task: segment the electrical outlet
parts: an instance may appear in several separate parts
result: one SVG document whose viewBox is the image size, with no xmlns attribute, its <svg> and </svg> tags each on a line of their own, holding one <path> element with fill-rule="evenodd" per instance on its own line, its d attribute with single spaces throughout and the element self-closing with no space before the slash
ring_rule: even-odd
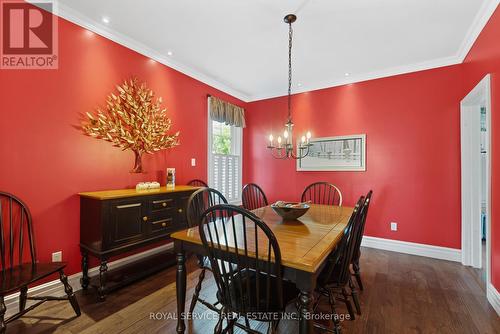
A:
<svg viewBox="0 0 500 334">
<path fill-rule="evenodd" d="M 196 166 L 196 160 L 197 159 L 193 158 L 191 160 L 191 166 L 194 166 L 192 167 Z"/>
<path fill-rule="evenodd" d="M 62 251 L 60 251 L 52 253 L 52 262 L 62 262 Z"/>
<path fill-rule="evenodd" d="M 397 222 L 391 222 L 390 225 L 391 231 L 397 231 L 398 227 L 398 226 Z"/>
</svg>

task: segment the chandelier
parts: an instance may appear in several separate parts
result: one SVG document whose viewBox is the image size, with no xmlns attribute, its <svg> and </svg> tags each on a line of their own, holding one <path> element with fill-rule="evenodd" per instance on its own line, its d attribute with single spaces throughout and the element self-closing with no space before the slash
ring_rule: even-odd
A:
<svg viewBox="0 0 500 334">
<path fill-rule="evenodd" d="M 267 147 L 271 152 L 272 156 L 277 159 L 301 159 L 305 157 L 309 154 L 309 149 L 312 145 L 310 142 L 311 132 L 307 130 L 306 134 L 302 135 L 300 141 L 297 146 L 297 149 L 294 149 L 293 138 L 293 129 L 294 123 L 292 122 L 291 111 L 291 97 L 292 75 L 292 44 L 293 34 L 292 23 L 296 21 L 297 17 L 293 14 L 289 14 L 285 16 L 284 20 L 289 26 L 288 64 L 288 116 L 283 135 L 283 139 L 280 134 L 277 138 L 277 143 L 275 143 L 273 134 L 269 134 L 269 143 Z"/>
</svg>

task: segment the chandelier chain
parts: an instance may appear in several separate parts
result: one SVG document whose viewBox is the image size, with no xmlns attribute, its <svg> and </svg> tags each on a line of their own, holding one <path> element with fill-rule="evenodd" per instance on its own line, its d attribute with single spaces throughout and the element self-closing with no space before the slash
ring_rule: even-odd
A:
<svg viewBox="0 0 500 334">
<path fill-rule="evenodd" d="M 288 121 L 291 121 L 291 96 L 292 76 L 292 45 L 293 35 L 292 22 L 290 22 L 289 25 L 289 37 L 288 58 Z"/>
</svg>

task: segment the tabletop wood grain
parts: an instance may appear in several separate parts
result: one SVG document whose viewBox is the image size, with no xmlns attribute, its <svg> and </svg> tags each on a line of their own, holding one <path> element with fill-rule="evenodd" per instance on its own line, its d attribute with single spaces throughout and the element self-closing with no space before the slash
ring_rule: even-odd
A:
<svg viewBox="0 0 500 334">
<path fill-rule="evenodd" d="M 274 212 L 270 206 L 264 207 L 253 211 L 258 217 L 262 218 L 271 229 L 275 235 L 281 250 L 282 264 L 288 267 L 315 273 L 331 251 L 335 248 L 341 237 L 354 208 L 333 206 L 317 205 L 313 204 L 307 213 L 296 221 L 284 221 Z M 197 227 L 172 233 L 171 238 L 197 244 L 202 244 Z M 267 248 L 267 242 L 263 235 L 258 237 L 259 257 L 265 256 Z M 239 235 L 243 234 L 243 226 L 239 215 L 235 219 Z M 223 243 L 234 249 L 234 238 L 229 234 Z M 249 256 L 256 256 L 249 248 Z M 243 238 L 238 235 L 237 240 L 242 242 Z M 243 249 L 243 245 L 239 245 L 238 249 Z M 254 228 L 247 225 L 247 229 Z"/>
</svg>

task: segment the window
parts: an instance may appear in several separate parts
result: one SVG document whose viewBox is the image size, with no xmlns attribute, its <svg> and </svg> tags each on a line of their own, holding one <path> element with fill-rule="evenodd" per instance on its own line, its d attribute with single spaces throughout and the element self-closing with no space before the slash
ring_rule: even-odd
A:
<svg viewBox="0 0 500 334">
<path fill-rule="evenodd" d="M 242 172 L 242 128 L 228 125 L 215 121 L 211 120 L 209 115 L 208 120 L 208 182 L 209 186 L 218 190 L 225 196 L 229 203 L 234 204 L 241 204 Z"/>
</svg>

